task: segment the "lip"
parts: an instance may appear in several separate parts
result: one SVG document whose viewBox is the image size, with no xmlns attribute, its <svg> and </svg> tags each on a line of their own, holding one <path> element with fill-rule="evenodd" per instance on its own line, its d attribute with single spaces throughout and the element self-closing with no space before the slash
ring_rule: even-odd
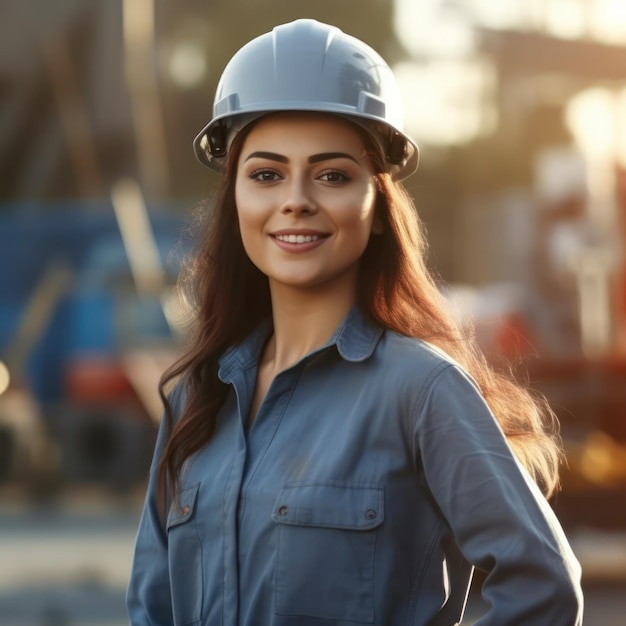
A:
<svg viewBox="0 0 626 626">
<path fill-rule="evenodd" d="M 329 236 L 327 232 L 311 229 L 291 228 L 287 228 L 270 232 L 270 236 L 275 237 L 281 235 L 292 235 L 317 236 L 321 238 Z"/>
<path fill-rule="evenodd" d="M 301 253 L 310 251 L 322 245 L 329 236 L 329 234 L 321 231 L 310 229 L 291 229 L 283 229 L 271 232 L 269 235 L 273 242 L 282 250 L 291 253 Z M 293 237 L 316 238 L 309 241 L 287 241 L 281 238 L 290 236 Z"/>
</svg>

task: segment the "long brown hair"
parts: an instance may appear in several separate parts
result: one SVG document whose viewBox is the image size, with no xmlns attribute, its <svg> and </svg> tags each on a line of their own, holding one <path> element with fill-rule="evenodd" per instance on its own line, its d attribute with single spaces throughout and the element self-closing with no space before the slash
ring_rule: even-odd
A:
<svg viewBox="0 0 626 626">
<path fill-rule="evenodd" d="M 384 158 L 367 133 L 358 127 L 374 164 L 378 191 L 376 211 L 384 227 L 381 235 L 372 236 L 361 260 L 357 297 L 361 310 L 385 329 L 434 343 L 463 365 L 475 380 L 518 458 L 546 495 L 552 495 L 557 488 L 560 457 L 556 420 L 545 400 L 533 396 L 510 376 L 490 366 L 478 348 L 470 330 L 457 321 L 425 262 L 427 247 L 423 228 L 412 200 L 402 185 L 385 172 Z M 234 194 L 237 161 L 245 138 L 254 124 L 250 124 L 236 136 L 230 149 L 221 187 L 211 208 L 206 212 L 197 250 L 187 271 L 181 274 L 181 285 L 196 314 L 188 347 L 180 359 L 162 375 L 159 387 L 169 434 L 159 465 L 162 486 L 168 485 L 172 493 L 176 493 L 178 478 L 185 460 L 208 443 L 212 437 L 218 412 L 226 396 L 227 386 L 217 377 L 217 362 L 225 349 L 242 341 L 271 311 L 268 280 L 248 259 L 240 238 Z M 186 399 L 175 421 L 167 392 L 173 382 L 180 379 Z"/>
</svg>

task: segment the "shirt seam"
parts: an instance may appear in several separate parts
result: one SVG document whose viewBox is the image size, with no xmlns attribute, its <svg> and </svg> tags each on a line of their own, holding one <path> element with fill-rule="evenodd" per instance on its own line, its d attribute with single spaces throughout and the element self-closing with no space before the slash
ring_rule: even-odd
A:
<svg viewBox="0 0 626 626">
<path fill-rule="evenodd" d="M 418 396 L 420 397 L 420 401 L 415 409 L 409 416 L 409 434 L 416 433 L 418 420 L 420 415 L 423 410 L 426 401 L 426 397 L 425 397 L 427 389 L 432 386 L 433 382 L 445 371 L 456 366 L 454 364 L 449 362 L 443 361 L 433 368 L 424 381 L 418 392 Z M 415 440 L 414 436 L 409 438 L 413 458 L 416 458 Z"/>
</svg>

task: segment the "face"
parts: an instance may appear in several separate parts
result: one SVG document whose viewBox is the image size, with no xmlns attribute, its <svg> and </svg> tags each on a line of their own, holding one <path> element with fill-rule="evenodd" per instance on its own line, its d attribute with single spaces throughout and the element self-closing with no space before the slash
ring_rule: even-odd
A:
<svg viewBox="0 0 626 626">
<path fill-rule="evenodd" d="M 376 189 L 372 166 L 359 132 L 348 122 L 336 116 L 304 113 L 279 113 L 262 118 L 246 137 L 238 161 L 235 188 L 235 197 L 243 245 L 251 261 L 269 278 L 271 288 L 279 285 L 302 289 L 321 288 L 355 289 L 359 262 L 371 235 L 378 230 L 374 214 Z"/>
</svg>

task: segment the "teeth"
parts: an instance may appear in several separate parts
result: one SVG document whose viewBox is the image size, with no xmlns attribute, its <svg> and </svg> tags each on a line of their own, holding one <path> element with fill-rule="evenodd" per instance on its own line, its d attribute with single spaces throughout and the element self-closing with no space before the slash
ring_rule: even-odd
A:
<svg viewBox="0 0 626 626">
<path fill-rule="evenodd" d="M 276 235 L 276 239 L 284 242 L 301 244 L 302 243 L 306 243 L 318 240 L 320 236 L 314 235 L 298 235 L 292 234 L 290 235 Z"/>
</svg>

